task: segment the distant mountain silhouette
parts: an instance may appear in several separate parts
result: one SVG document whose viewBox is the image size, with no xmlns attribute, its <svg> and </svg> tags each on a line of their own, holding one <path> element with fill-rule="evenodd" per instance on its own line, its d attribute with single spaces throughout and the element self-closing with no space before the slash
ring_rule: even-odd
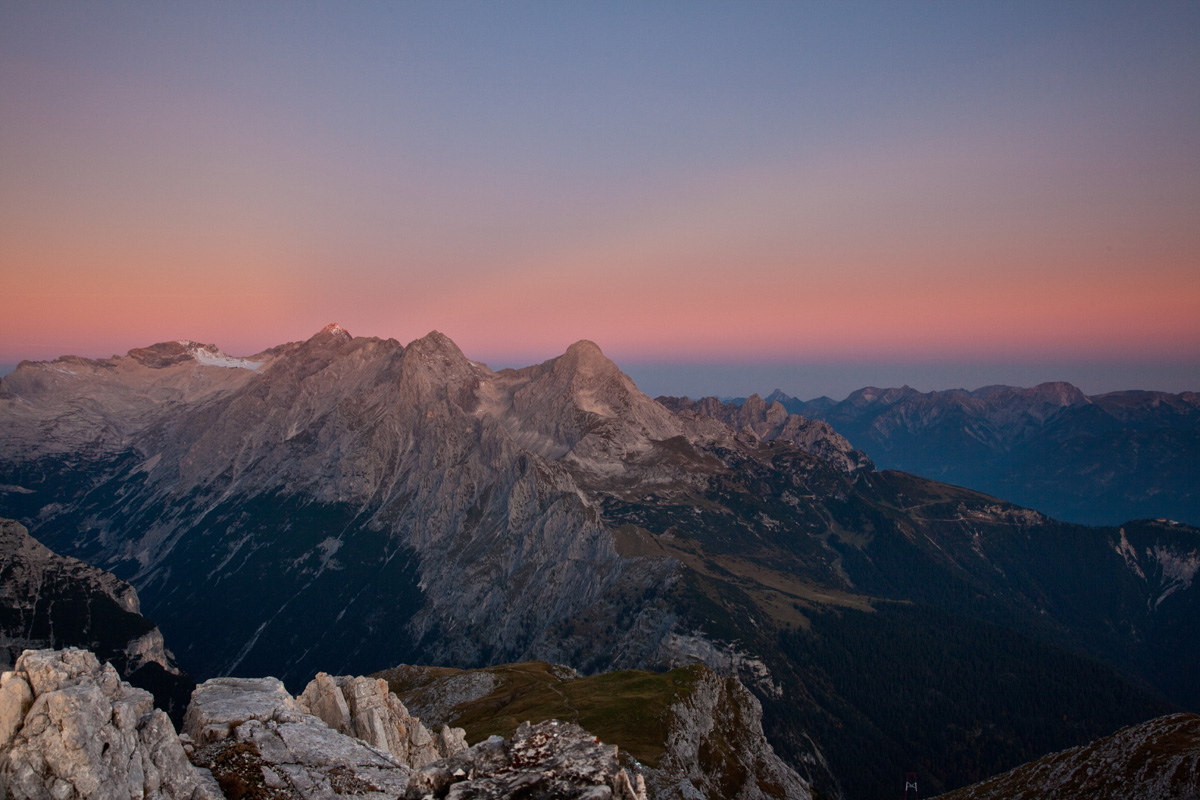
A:
<svg viewBox="0 0 1200 800">
<path fill-rule="evenodd" d="M 882 468 L 897 469 L 976 489 L 1034 508 L 1056 518 L 1087 524 L 1115 524 L 1133 518 L 1165 518 L 1200 525 L 1200 395 L 1193 392 L 1174 394 L 1146 391 L 1122 391 L 1088 397 L 1071 384 L 1058 382 L 1027 388 L 1003 386 L 921 393 L 909 387 L 882 389 L 867 386 L 838 403 L 825 397 L 805 402 L 775 390 L 765 401 L 778 402 L 791 413 L 827 422 Z"/>
</svg>

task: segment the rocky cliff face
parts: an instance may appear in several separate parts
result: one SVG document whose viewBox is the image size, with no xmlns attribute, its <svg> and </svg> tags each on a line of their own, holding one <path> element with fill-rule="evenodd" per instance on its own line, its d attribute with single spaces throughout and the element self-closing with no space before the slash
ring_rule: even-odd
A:
<svg viewBox="0 0 1200 800">
<path fill-rule="evenodd" d="M 792 798 L 799 800 L 812 797 L 809 786 L 794 770 L 779 759 L 762 733 L 762 711 L 758 700 L 735 679 L 719 676 L 707 669 L 702 669 L 688 695 L 678 699 L 672 706 L 665 751 L 657 769 L 648 771 L 648 783 L 659 800 L 692 800 L 696 798 L 743 798 L 747 800 L 765 800 L 769 798 Z"/>
<path fill-rule="evenodd" d="M 57 555 L 31 537 L 23 526 L 13 520 L 0 519 L 0 669 L 11 669 L 20 653 L 27 649 L 75 647 L 91 648 L 102 660 L 111 662 L 123 677 L 152 692 L 159 707 L 180 717 L 195 683 L 179 669 L 164 646 L 162 634 L 155 624 L 141 615 L 138 597 L 132 586 L 109 573 L 71 558 Z"/>
<path fill-rule="evenodd" d="M 26 651 L 0 682 L 0 797 L 22 800 L 127 800 L 214 800 L 249 797 L 265 800 L 323 800 L 350 795 L 368 800 L 538 797 L 627 800 L 648 800 L 640 775 L 630 776 L 619 764 L 617 750 L 575 725 L 550 721 L 534 726 L 524 722 L 509 740 L 494 736 L 468 749 L 461 730 L 444 729 L 434 738 L 379 681 L 367 678 L 318 676 L 298 701 L 275 679 L 216 678 L 197 687 L 179 737 L 162 711 L 153 710 L 148 694 L 121 681 L 110 664 L 102 666 L 88 650 Z M 333 717 L 332 727 L 309 710 Z M 350 728 L 366 737 L 347 735 L 336 727 Z"/>
<path fill-rule="evenodd" d="M 676 413 L 686 412 L 706 416 L 724 423 L 736 431 L 748 432 L 764 441 L 787 441 L 849 473 L 874 467 L 864 453 L 856 449 L 826 422 L 811 420 L 797 414 L 790 414 L 782 403 L 765 401 L 755 393 L 741 403 L 723 403 L 715 397 L 707 397 L 697 401 L 675 397 L 658 397 L 657 401 Z"/>
<path fill-rule="evenodd" d="M 661 800 L 716 800 L 733 797 L 758 800 L 792 798 L 803 800 L 812 796 L 807 782 L 778 757 L 762 732 L 762 709 L 757 699 L 734 678 L 722 677 L 700 663 L 658 674 L 632 671 L 582 677 L 568 668 L 541 663 L 501 665 L 470 671 L 403 665 L 379 673 L 409 706 L 429 719 L 461 724 L 473 735 L 497 734 L 510 735 L 519 718 L 537 722 L 556 717 L 578 723 L 638 759 L 637 772 L 643 775 L 651 797 Z"/>
<path fill-rule="evenodd" d="M 451 756 L 467 748 L 464 730 L 443 725 L 436 738 L 417 718 L 413 718 L 383 680 L 349 676 L 335 677 L 319 673 L 296 700 L 299 709 L 320 719 L 333 730 L 365 741 L 379 749 L 387 751 L 404 763 L 417 767 Z"/>
<path fill-rule="evenodd" d="M 1175 714 L 1132 726 L 1086 745 L 1049 755 L 978 784 L 939 796 L 943 800 L 1187 800 L 1200 796 L 1200 717 L 1194 714 Z"/>
<path fill-rule="evenodd" d="M 1172 571 L 1196 550 L 1194 530 L 1142 524 L 1125 526 L 1142 578 L 1114 543 L 1118 531 L 1073 528 L 989 497 L 901 474 L 855 468 L 838 442 L 768 406 L 731 425 L 704 412 L 671 410 L 645 396 L 591 343 L 581 342 L 545 364 L 497 372 L 466 358 L 448 338 L 434 332 L 405 346 L 332 328 L 241 361 L 189 343 L 160 345 L 103 362 L 71 360 L 24 365 L 0 382 L 0 512 L 21 519 L 45 544 L 129 579 L 187 667 L 199 674 L 277 675 L 296 692 L 316 673 L 356 674 L 413 661 L 471 666 L 541 658 L 589 673 L 625 667 L 663 668 L 700 659 L 726 676 L 738 675 L 763 703 L 763 725 L 778 754 L 835 798 L 842 783 L 884 773 L 856 768 L 854 754 L 866 747 L 903 761 L 931 748 L 955 749 L 971 730 L 953 721 L 987 706 L 979 691 L 949 698 L 926 728 L 947 740 L 914 742 L 866 691 L 891 662 L 856 653 L 838 670 L 830 642 L 853 644 L 875 621 L 909 612 L 905 632 L 930 638 L 921 651 L 952 647 L 934 634 L 952 620 L 982 647 L 988 624 L 1028 632 L 1020 650 L 1030 663 L 1051 663 L 1054 647 L 1083 651 L 1187 703 L 1192 684 L 1181 677 L 1194 662 L 1195 583 L 1148 607 L 1147 548 L 1168 553 Z M 1011 755 L 1032 736 L 1044 753 L 1091 737 L 1105 721 L 1060 692 L 1000 737 Z M 1109 672 L 1119 702 L 1111 713 L 1120 725 L 1162 712 L 1160 704 Z M 966 757 L 943 774 L 944 786 L 961 785 L 981 764 Z M 1047 678 L 1018 670 L 1010 693 L 1025 696 Z M 953 670 L 907 676 L 938 694 Z M 987 767 L 1008 768 L 1015 755 Z"/>
<path fill-rule="evenodd" d="M 191 765 L 166 713 L 153 708 L 151 694 L 122 682 L 110 664 L 100 665 L 95 656 L 86 650 L 70 649 L 63 651 L 26 651 L 0 681 L 0 795 L 17 800 L 63 799 L 125 800 L 131 797 L 160 798 L 167 800 L 220 800 L 222 795 L 210 774 Z"/>
</svg>

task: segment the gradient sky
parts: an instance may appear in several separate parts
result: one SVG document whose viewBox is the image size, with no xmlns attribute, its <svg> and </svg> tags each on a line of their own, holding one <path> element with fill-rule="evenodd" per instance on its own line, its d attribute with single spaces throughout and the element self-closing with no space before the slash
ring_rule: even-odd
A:
<svg viewBox="0 0 1200 800">
<path fill-rule="evenodd" d="M 411 340 L 437 328 L 473 357 L 498 367 L 539 362 L 581 338 L 593 339 L 650 393 L 843 395 L 857 386 L 907 383 L 925 389 L 1064 379 L 1093 392 L 1123 388 L 1200 389 L 1200 2 L 508 2 L 65 3 L 0 1 L 0 364 L 72 354 L 105 356 L 166 339 L 190 338 L 242 355 L 310 335 L 334 319 L 355 334 Z"/>
</svg>

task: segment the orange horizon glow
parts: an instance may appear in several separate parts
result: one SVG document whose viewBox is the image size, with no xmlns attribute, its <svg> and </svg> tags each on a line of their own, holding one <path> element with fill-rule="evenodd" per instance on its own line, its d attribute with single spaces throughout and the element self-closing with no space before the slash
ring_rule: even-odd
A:
<svg viewBox="0 0 1200 800">
<path fill-rule="evenodd" d="M 581 8 L 535 26 L 497 6 L 471 20 L 444 8 L 313 6 L 311 17 L 177 8 L 149 18 L 124 8 L 15 8 L 0 32 L 0 364 L 73 354 L 101 358 L 160 341 L 192 338 L 241 356 L 303 338 L 335 319 L 355 335 L 414 339 L 439 329 L 477 361 L 511 363 L 550 359 L 578 339 L 592 339 L 618 362 L 1108 362 L 1200 362 L 1200 124 L 1197 8 L 1104 6 L 1085 19 L 1063 8 L 948 7 L 937 35 L 901 2 L 866 20 L 820 4 L 762 6 L 715 22 L 657 7 L 623 15 Z M 677 31 L 669 40 L 644 35 L 651 28 Z"/>
</svg>

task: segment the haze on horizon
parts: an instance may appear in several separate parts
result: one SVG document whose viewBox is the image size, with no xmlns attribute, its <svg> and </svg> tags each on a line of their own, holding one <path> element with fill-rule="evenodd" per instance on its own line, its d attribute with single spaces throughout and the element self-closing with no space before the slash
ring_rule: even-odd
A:
<svg viewBox="0 0 1200 800">
<path fill-rule="evenodd" d="M 801 397 L 840 396 L 865 384 L 945 388 L 1069 379 L 1091 394 L 1121 388 L 1200 390 L 1200 23 L 1198 3 L 456 3 L 56 4 L 0 3 L 0 365 L 73 353 L 98 358 L 166 339 L 191 338 L 243 355 L 309 335 L 332 319 L 357 334 L 412 339 L 440 329 L 472 357 L 498 367 L 537 363 L 582 337 L 594 340 L 650 394 L 744 394 L 778 388 Z"/>
</svg>

